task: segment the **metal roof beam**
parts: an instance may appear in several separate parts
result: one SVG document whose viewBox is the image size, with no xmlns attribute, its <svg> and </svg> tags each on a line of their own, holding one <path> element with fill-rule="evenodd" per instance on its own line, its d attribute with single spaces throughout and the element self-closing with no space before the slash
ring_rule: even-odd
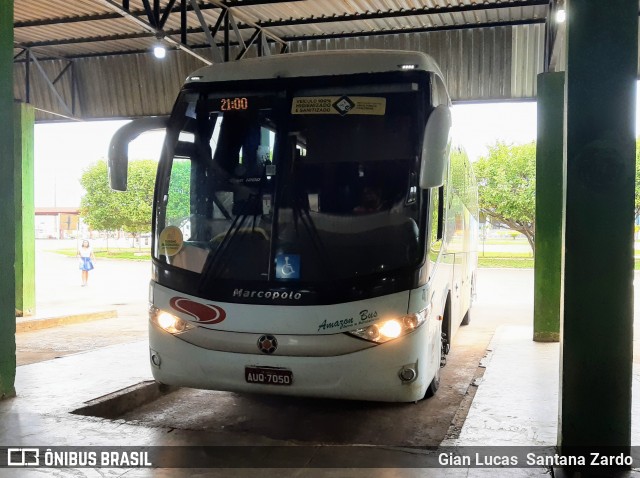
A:
<svg viewBox="0 0 640 478">
<path fill-rule="evenodd" d="M 157 19 L 155 16 L 151 6 L 149 2 L 149 0 L 142 0 L 143 5 L 146 16 L 150 24 L 155 28 L 157 28 Z"/>
<path fill-rule="evenodd" d="M 55 86 L 49 78 L 43 67 L 41 65 L 37 57 L 31 51 L 31 59 L 38 69 L 45 82 L 62 107 L 65 112 L 72 118 L 75 116 L 73 111 L 67 104 L 63 97 L 58 91 Z"/>
<path fill-rule="evenodd" d="M 17 63 L 24 62 L 25 60 L 16 59 L 22 54 L 25 53 L 29 53 L 31 47 L 24 43 L 14 42 L 14 47 L 23 49 L 23 51 L 19 54 L 14 57 L 14 62 Z M 40 56 L 39 58 L 42 62 L 43 59 L 50 60 L 57 60 L 70 61 L 71 59 L 70 57 L 58 55 L 54 53 L 47 52 L 47 57 Z"/>
<path fill-rule="evenodd" d="M 219 29 L 222 21 L 224 17 L 229 11 L 224 11 L 219 17 L 213 32 L 213 34 L 210 30 L 200 10 L 198 5 L 197 0 L 190 0 L 193 8 L 196 14 L 201 25 L 201 27 L 206 36 L 209 43 L 211 49 L 212 57 L 216 63 L 222 62 L 222 58 L 215 41 L 213 37 Z"/>
<path fill-rule="evenodd" d="M 159 28 L 164 28 L 165 24 L 171 12 L 172 13 L 174 5 L 176 0 L 170 0 L 170 2 L 169 3 L 165 9 L 163 14 L 159 21 Z M 181 11 L 180 6 L 179 8 L 178 6 L 177 11 Z"/>
<path fill-rule="evenodd" d="M 14 23 L 14 28 L 20 28 L 61 24 L 104 20 L 117 19 L 122 18 L 121 14 L 113 12 L 103 13 L 90 15 L 31 20 Z M 229 8 L 233 8 L 249 6 L 299 2 L 304 0 L 236 0 L 223 2 L 225 7 Z M 123 10 L 136 17 L 143 17 L 147 15 L 146 10 L 139 10 L 129 11 L 128 7 L 123 7 Z M 206 10 L 220 8 L 218 5 L 209 4 L 204 4 L 200 5 L 200 10 Z M 180 12 L 180 7 L 172 7 L 170 11 L 168 9 L 164 11 L 169 13 Z M 192 7 L 188 6 L 186 11 L 193 11 Z"/>
<path fill-rule="evenodd" d="M 197 53 L 187 46 L 167 35 L 167 33 L 160 31 L 153 26 L 128 12 L 121 7 L 113 0 L 96 0 L 106 7 L 118 13 L 122 16 L 132 21 L 154 35 L 173 45 L 191 55 L 197 58 L 209 66 L 212 62 L 210 60 Z M 85 38 L 84 40 L 89 40 Z"/>
<path fill-rule="evenodd" d="M 69 61 L 65 67 L 63 69 L 56 77 L 52 82 L 53 85 L 55 85 L 65 74 L 73 65 L 73 61 Z"/>
<path fill-rule="evenodd" d="M 104 5 L 118 12 L 121 16 L 134 22 L 147 31 L 124 34 L 106 35 L 93 37 L 73 38 L 25 43 L 23 47 L 32 48 L 87 43 L 113 41 L 155 37 L 166 41 L 176 47 L 183 50 L 207 64 L 212 64 L 210 60 L 197 53 L 181 41 L 175 40 L 170 36 L 180 34 L 182 38 L 189 33 L 199 33 L 204 32 L 209 42 L 214 62 L 220 62 L 222 59 L 218 50 L 218 45 L 213 38 L 219 30 L 224 20 L 229 19 L 229 24 L 233 29 L 238 43 L 244 48 L 244 41 L 240 34 L 239 28 L 232 13 L 230 8 L 225 7 L 225 3 L 214 0 L 209 4 L 223 9 L 213 30 L 207 25 L 196 0 L 191 0 L 191 4 L 201 24 L 201 28 L 193 28 L 186 31 L 180 30 L 162 31 L 151 24 L 125 11 L 113 0 L 98 0 Z M 249 22 L 244 22 L 245 28 L 254 28 L 264 32 L 264 36 L 282 45 L 286 43 L 280 38 Z M 221 46 L 230 45 L 227 28 L 226 30 L 225 41 Z M 149 0 L 145 0 L 145 5 L 150 5 Z"/>
<path fill-rule="evenodd" d="M 243 58 L 246 54 L 249 49 L 255 42 L 261 34 L 261 30 L 260 29 L 256 29 L 252 35 L 246 43 L 240 53 L 237 55 L 236 60 L 239 60 Z M 261 47 L 259 44 L 257 47 L 259 50 Z"/>
<path fill-rule="evenodd" d="M 13 57 L 14 62 L 16 60 L 26 52 L 27 52 L 27 48 L 23 47 L 23 49 L 17 54 Z"/>
<path fill-rule="evenodd" d="M 245 18 L 242 18 L 243 15 L 236 11 L 234 11 L 234 15 L 243 23 L 243 28 L 254 28 L 263 30 L 264 35 L 279 43 L 285 43 L 282 39 L 276 35 L 266 30 L 260 25 Z M 229 13 L 233 7 L 228 5 L 232 2 L 225 2 L 221 0 L 207 0 L 208 3 L 212 4 L 224 9 Z"/>
<path fill-rule="evenodd" d="M 138 32 L 123 34 L 105 35 L 92 37 L 76 38 L 71 38 L 56 40 L 49 40 L 36 42 L 24 43 L 22 44 L 29 48 L 54 46 L 98 42 L 125 40 L 143 38 L 150 38 L 155 37 L 155 33 L 150 31 L 145 32 Z M 196 29 L 191 33 L 201 33 L 201 29 Z M 166 32 L 166 34 L 180 33 L 176 31 Z"/>
</svg>

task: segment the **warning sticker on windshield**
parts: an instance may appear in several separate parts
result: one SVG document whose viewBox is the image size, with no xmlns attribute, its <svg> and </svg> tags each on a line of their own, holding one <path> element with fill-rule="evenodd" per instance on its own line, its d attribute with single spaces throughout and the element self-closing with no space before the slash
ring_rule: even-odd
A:
<svg viewBox="0 0 640 478">
<path fill-rule="evenodd" d="M 375 97 L 325 96 L 320 97 L 297 97 L 293 99 L 291 113 L 295 115 L 310 115 L 314 114 L 323 115 L 384 115 L 386 110 L 386 98 Z"/>
<path fill-rule="evenodd" d="M 183 245 L 183 237 L 182 232 L 177 226 L 169 226 L 164 228 L 159 237 L 159 246 L 160 254 L 171 257 L 177 254 L 181 249 Z"/>
</svg>

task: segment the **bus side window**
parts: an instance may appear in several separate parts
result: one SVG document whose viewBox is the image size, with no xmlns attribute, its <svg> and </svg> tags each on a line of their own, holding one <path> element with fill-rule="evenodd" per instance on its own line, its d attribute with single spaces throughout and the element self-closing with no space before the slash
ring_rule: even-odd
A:
<svg viewBox="0 0 640 478">
<path fill-rule="evenodd" d="M 430 245 L 432 252 L 439 252 L 444 230 L 444 186 L 440 186 L 439 188 L 431 190 L 431 198 L 432 202 L 430 228 Z"/>
<path fill-rule="evenodd" d="M 441 240 L 443 238 L 444 232 L 444 186 L 440 186 L 438 189 L 438 211 L 437 234 L 437 240 Z"/>
<path fill-rule="evenodd" d="M 450 105 L 450 101 L 448 93 L 445 85 L 442 80 L 439 76 L 434 74 L 433 77 L 432 88 L 433 104 L 434 106 L 445 105 Z"/>
<path fill-rule="evenodd" d="M 431 189 L 430 193 L 431 197 L 431 202 L 429 226 L 429 233 L 428 237 L 429 241 L 428 245 L 429 251 L 429 262 L 433 263 L 437 262 L 442 246 L 443 232 L 444 226 L 443 222 L 444 212 L 444 187 L 441 186 L 436 189 Z"/>
</svg>

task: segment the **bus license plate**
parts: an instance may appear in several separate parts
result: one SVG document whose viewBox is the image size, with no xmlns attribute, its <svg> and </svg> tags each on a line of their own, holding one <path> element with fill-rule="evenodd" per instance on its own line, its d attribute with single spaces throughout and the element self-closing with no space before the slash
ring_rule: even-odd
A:
<svg viewBox="0 0 640 478">
<path fill-rule="evenodd" d="M 293 375 L 291 370 L 279 368 L 245 366 L 245 378 L 248 383 L 266 384 L 273 385 L 283 385 L 287 386 L 292 384 L 293 380 Z"/>
</svg>

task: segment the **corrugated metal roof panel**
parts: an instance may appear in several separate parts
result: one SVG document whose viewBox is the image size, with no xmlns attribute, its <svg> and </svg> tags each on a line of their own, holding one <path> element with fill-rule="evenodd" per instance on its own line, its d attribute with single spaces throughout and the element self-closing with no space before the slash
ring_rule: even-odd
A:
<svg viewBox="0 0 640 478">
<path fill-rule="evenodd" d="M 302 19 L 381 12 L 399 12 L 403 10 L 440 8 L 441 12 L 428 15 L 402 15 L 336 22 L 309 23 L 269 27 L 268 31 L 280 37 L 302 39 L 290 42 L 290 51 L 319 50 L 353 48 L 374 48 L 424 51 L 434 56 L 441 66 L 453 98 L 457 100 L 479 100 L 530 97 L 535 94 L 535 74 L 541 70 L 545 27 L 541 25 L 453 30 L 417 33 L 396 31 L 425 28 L 467 26 L 479 23 L 527 20 L 546 17 L 547 5 L 458 12 L 446 12 L 451 6 L 479 4 L 480 0 L 308 0 L 296 2 L 245 6 L 232 9 L 245 40 L 254 32 L 246 22 L 271 22 L 283 19 Z M 85 118 L 142 116 L 168 113 L 176 93 L 186 75 L 203 65 L 200 61 L 179 51 L 172 51 L 164 62 L 159 62 L 148 54 L 86 58 L 75 60 L 76 78 L 78 86 L 77 114 Z M 106 55 L 150 50 L 156 40 L 144 28 L 127 18 L 107 19 L 16 28 L 16 42 L 23 44 L 116 35 L 131 35 L 135 37 L 101 42 L 79 42 L 33 48 L 40 59 L 50 55 L 67 56 Z M 114 10 L 95 0 L 15 0 L 15 22 L 22 22 L 100 14 L 114 17 Z M 42 109 L 64 112 L 56 95 L 52 93 L 36 68 L 32 65 L 32 101 Z M 71 76 L 65 74 L 57 84 L 61 96 L 71 104 Z M 24 64 L 16 64 L 16 97 L 24 98 Z M 68 64 L 59 60 L 41 61 L 52 79 Z M 208 25 L 214 25 L 222 10 L 208 7 L 202 11 Z M 180 27 L 180 14 L 171 13 L 165 26 L 167 32 Z M 188 34 L 189 44 L 206 44 L 205 33 Z M 199 28 L 200 24 L 194 12 L 188 12 L 188 27 Z M 349 38 L 304 38 L 310 36 L 355 34 L 363 35 Z M 143 10 L 143 0 L 130 0 L 130 11 Z M 202 48 L 197 53 L 210 57 L 209 48 Z M 482 4 L 503 3 L 505 0 L 486 0 Z M 238 46 L 230 49 L 234 58 L 240 50 Z M 251 48 L 246 56 L 255 56 L 256 50 Z M 223 34 L 219 33 L 215 39 L 222 42 Z M 161 0 L 163 9 L 170 0 Z M 278 46 L 271 43 L 270 48 L 275 52 Z M 380 34 L 393 29 L 395 34 Z M 21 51 L 15 47 L 14 55 Z"/>
<path fill-rule="evenodd" d="M 202 65 L 196 59 L 182 52 L 169 52 L 164 61 L 160 63 L 150 55 L 140 54 L 117 58 L 100 57 L 83 60 L 80 64 L 78 80 L 80 84 L 86 85 L 80 98 L 83 117 L 91 118 L 151 116 L 168 114 L 171 110 L 175 97 L 187 75 Z"/>
<path fill-rule="evenodd" d="M 321 50 L 373 48 L 422 51 L 432 55 L 440 65 L 452 98 L 456 101 L 494 100 L 516 98 L 529 98 L 535 96 L 535 76 L 542 68 L 542 41 L 545 31 L 541 25 L 376 36 L 322 40 L 303 40 L 290 43 L 291 52 Z M 127 117 L 169 114 L 175 96 L 187 75 L 202 66 L 201 62 L 183 52 L 173 51 L 161 63 L 148 54 L 129 55 L 122 57 L 101 57 L 76 60 L 78 91 L 78 115 L 84 118 Z M 32 102 L 43 109 L 64 113 L 56 96 L 51 93 L 37 70 L 32 66 Z M 16 96 L 24 100 L 24 65 L 16 68 Z M 71 105 L 71 77 L 67 73 L 58 84 L 67 103 Z M 43 62 L 52 80 L 61 70 L 67 62 L 57 60 Z M 234 56 L 240 51 L 235 47 L 230 50 Z M 256 56 L 252 51 L 248 56 Z"/>
<path fill-rule="evenodd" d="M 365 24 L 358 22 L 341 22 L 319 23 L 287 27 L 293 29 L 292 33 L 288 31 L 283 35 L 295 35 L 379 30 L 403 28 L 427 27 L 447 25 L 461 25 L 488 22 L 520 20 L 530 18 L 544 18 L 546 14 L 546 6 L 529 6 L 523 7 L 506 8 L 460 13 L 444 13 L 425 15 L 402 16 L 367 20 Z M 345 8 L 345 4 L 340 0 L 326 0 L 322 2 L 300 2 L 270 5 L 259 5 L 243 8 L 237 15 L 255 22 L 266 19 L 270 20 L 328 17 L 335 15 L 338 19 L 344 14 L 397 11 L 401 9 L 447 7 L 448 4 L 430 1 L 420 2 L 392 2 L 373 0 L 349 4 L 350 8 Z M 411 7 L 400 7 L 399 4 L 407 4 Z M 458 2 L 471 6 L 471 2 Z"/>
<path fill-rule="evenodd" d="M 403 34 L 326 40 L 303 40 L 291 43 L 290 48 L 292 52 L 353 48 L 358 49 L 373 48 L 422 51 L 431 55 L 439 64 L 452 98 L 457 101 L 486 100 L 506 99 L 511 98 L 512 88 L 511 70 L 512 54 L 512 30 L 519 27 L 501 27 L 498 28 Z"/>
<path fill-rule="evenodd" d="M 242 34 L 246 41 L 252 33 L 252 28 L 246 28 L 246 22 L 270 22 L 284 19 L 301 20 L 312 18 L 318 19 L 368 13 L 382 13 L 389 16 L 362 20 L 299 24 L 271 27 L 267 30 L 281 37 L 299 37 L 313 35 L 333 35 L 448 26 L 472 25 L 481 22 L 514 21 L 546 17 L 547 6 L 513 7 L 457 13 L 446 12 L 447 8 L 459 6 L 505 4 L 505 0 L 491 0 L 483 2 L 464 0 L 453 1 L 435 0 L 333 0 L 313 1 L 304 1 L 234 7 L 233 13 L 240 25 Z M 108 19 L 16 28 L 16 41 L 25 44 L 36 42 L 136 34 L 145 33 L 144 28 L 127 18 Z M 94 0 L 78 0 L 71 2 L 64 0 L 15 0 L 16 23 L 35 20 L 73 18 L 99 14 L 117 15 L 111 8 Z M 78 49 L 75 45 L 57 45 L 38 49 L 45 54 L 68 55 L 109 53 L 93 41 L 90 52 L 87 47 Z M 201 11 L 209 25 L 214 25 L 222 11 L 218 8 L 206 8 Z M 180 28 L 180 15 L 174 11 L 168 18 L 164 31 L 174 31 Z M 417 9 L 437 9 L 443 12 L 427 15 L 414 15 L 406 16 L 402 13 Z M 187 23 L 189 28 L 200 28 L 195 12 L 188 12 Z M 142 0 L 130 0 L 130 12 L 140 11 L 144 9 Z M 189 35 L 189 44 L 202 43 L 203 35 Z M 118 43 L 115 52 L 120 52 L 127 48 L 127 43 Z M 130 50 L 139 49 L 139 44 L 131 43 Z M 162 10 L 170 0 L 160 0 Z M 223 36 L 220 32 L 216 37 L 216 41 L 222 41 Z M 203 6 L 211 7 L 211 3 L 201 0 Z M 139 17 L 148 22 L 145 14 Z"/>
<path fill-rule="evenodd" d="M 135 32 L 144 32 L 144 30 L 134 25 L 131 21 L 121 17 L 122 18 L 92 21 L 69 23 L 62 23 L 51 25 L 34 26 L 15 29 L 15 40 L 22 43 L 93 37 L 98 35 L 103 36 L 107 36 L 121 34 L 127 34 Z"/>
<path fill-rule="evenodd" d="M 531 97 L 536 97 L 536 82 L 537 74 L 543 71 L 544 67 L 544 44 L 545 32 L 544 25 L 529 25 L 514 28 L 512 45 L 513 47 L 512 54 L 513 60 L 512 64 L 511 83 L 511 94 L 514 98 Z"/>
<path fill-rule="evenodd" d="M 18 22 L 48 18 L 56 18 L 80 16 L 99 13 L 103 13 L 107 11 L 102 5 L 92 0 L 75 0 L 71 2 L 67 0 L 48 0 L 45 2 L 41 0 L 19 0 L 14 2 L 14 21 Z"/>
</svg>

